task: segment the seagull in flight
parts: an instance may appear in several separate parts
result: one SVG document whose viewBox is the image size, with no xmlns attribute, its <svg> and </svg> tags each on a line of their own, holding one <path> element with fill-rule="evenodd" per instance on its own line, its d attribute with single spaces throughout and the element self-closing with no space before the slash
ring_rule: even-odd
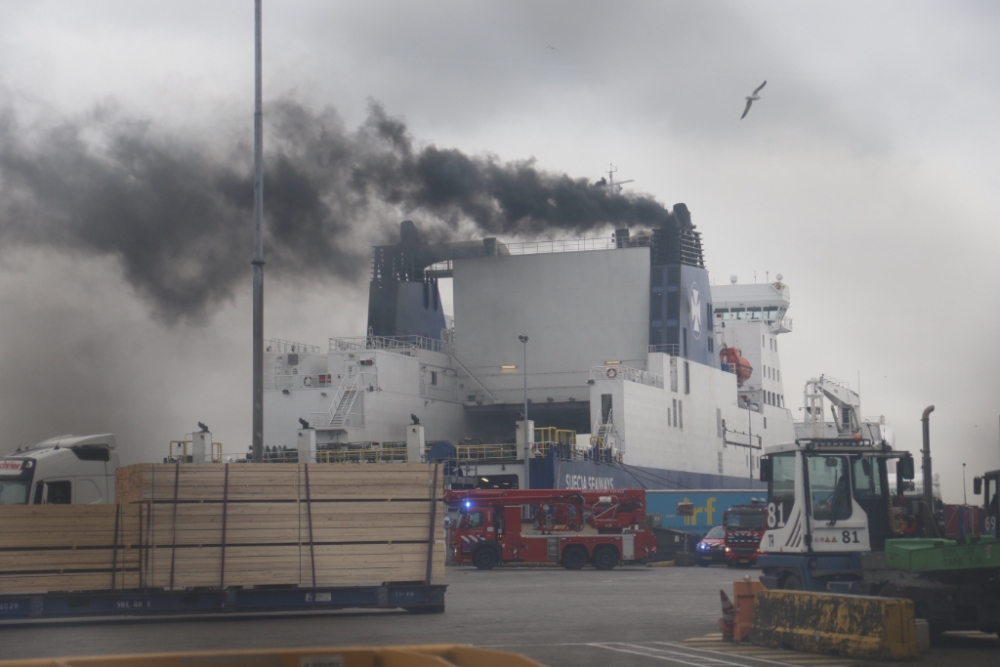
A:
<svg viewBox="0 0 1000 667">
<path fill-rule="evenodd" d="M 766 79 L 761 85 L 756 88 L 750 96 L 746 97 L 747 103 L 744 111 L 741 117 L 741 120 L 746 116 L 749 111 L 751 107 L 753 102 L 760 99 L 758 94 L 761 89 L 767 84 Z"/>
</svg>

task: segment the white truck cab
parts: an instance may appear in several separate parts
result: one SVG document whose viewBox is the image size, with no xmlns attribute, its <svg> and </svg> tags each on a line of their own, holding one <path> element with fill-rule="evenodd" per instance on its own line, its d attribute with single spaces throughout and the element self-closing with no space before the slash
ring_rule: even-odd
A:
<svg viewBox="0 0 1000 667">
<path fill-rule="evenodd" d="M 0 505 L 31 504 L 86 504 L 115 502 L 115 473 L 120 463 L 113 434 L 101 434 L 85 436 L 66 435 L 49 439 L 25 449 L 20 449 L 0 459 Z"/>
<path fill-rule="evenodd" d="M 761 480 L 768 483 L 767 530 L 760 543 L 760 552 L 770 554 L 834 554 L 882 551 L 886 538 L 895 536 L 890 529 L 891 506 L 887 462 L 894 459 L 904 472 L 900 480 L 913 479 L 913 459 L 907 451 L 893 451 L 885 442 L 873 443 L 870 439 L 854 438 L 799 439 L 792 443 L 769 447 L 761 461 Z"/>
</svg>

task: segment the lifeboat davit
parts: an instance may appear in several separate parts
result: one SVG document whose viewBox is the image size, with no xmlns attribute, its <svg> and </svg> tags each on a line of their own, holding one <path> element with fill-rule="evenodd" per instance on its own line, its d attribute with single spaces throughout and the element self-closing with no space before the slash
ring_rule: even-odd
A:
<svg viewBox="0 0 1000 667">
<path fill-rule="evenodd" d="M 725 364 L 729 365 L 731 371 L 736 373 L 738 387 L 741 387 L 744 383 L 752 375 L 753 369 L 748 360 L 743 357 L 739 348 L 727 347 L 723 347 L 720 351 L 720 361 Z"/>
</svg>

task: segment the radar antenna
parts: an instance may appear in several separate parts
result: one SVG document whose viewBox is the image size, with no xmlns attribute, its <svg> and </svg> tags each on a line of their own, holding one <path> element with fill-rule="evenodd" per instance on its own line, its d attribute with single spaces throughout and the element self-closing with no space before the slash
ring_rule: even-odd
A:
<svg viewBox="0 0 1000 667">
<path fill-rule="evenodd" d="M 609 189 L 615 194 L 619 194 L 623 190 L 623 186 L 626 184 L 635 182 L 634 179 L 616 182 L 614 180 L 614 174 L 619 170 L 615 165 L 611 164 L 608 173 L 608 181 Z"/>
</svg>

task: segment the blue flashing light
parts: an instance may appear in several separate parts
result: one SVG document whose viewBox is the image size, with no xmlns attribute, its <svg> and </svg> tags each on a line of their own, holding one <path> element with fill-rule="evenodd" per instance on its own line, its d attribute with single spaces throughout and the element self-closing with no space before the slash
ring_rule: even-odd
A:
<svg viewBox="0 0 1000 667">
<path fill-rule="evenodd" d="M 470 508 L 471 506 L 471 501 L 468 501 L 468 499 L 465 503 L 466 508 Z"/>
</svg>

